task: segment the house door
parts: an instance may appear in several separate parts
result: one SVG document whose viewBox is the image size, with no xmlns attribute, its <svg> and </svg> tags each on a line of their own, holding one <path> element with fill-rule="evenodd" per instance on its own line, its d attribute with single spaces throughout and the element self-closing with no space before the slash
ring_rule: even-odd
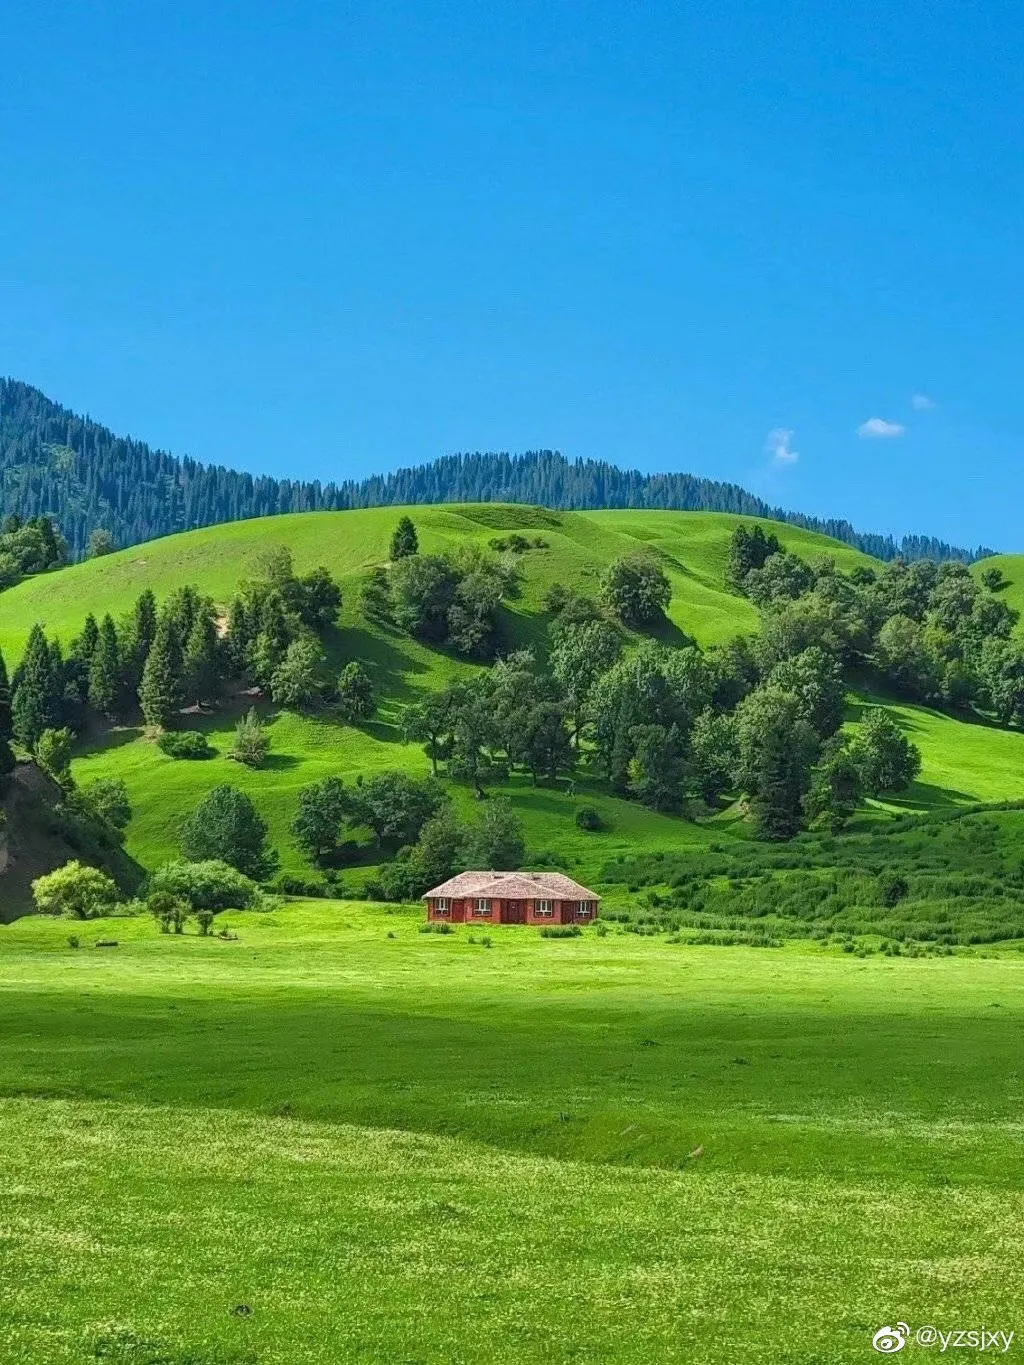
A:
<svg viewBox="0 0 1024 1365">
<path fill-rule="evenodd" d="M 508 901 L 504 903 L 502 919 L 504 923 L 522 923 L 524 920 L 524 907 L 522 901 Z"/>
</svg>

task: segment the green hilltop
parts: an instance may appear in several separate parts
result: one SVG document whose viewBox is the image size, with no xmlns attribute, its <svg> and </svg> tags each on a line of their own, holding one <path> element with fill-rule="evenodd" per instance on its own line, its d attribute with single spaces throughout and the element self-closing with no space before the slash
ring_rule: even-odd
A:
<svg viewBox="0 0 1024 1365">
<path fill-rule="evenodd" d="M 603 569 L 624 552 L 641 548 L 658 558 L 674 590 L 661 638 L 669 645 L 691 638 L 705 647 L 758 628 L 756 608 L 725 583 L 730 537 L 742 518 L 716 513 L 615 510 L 566 513 L 518 505 L 484 504 L 295 514 L 231 523 L 172 536 L 25 581 L 0 596 L 0 646 L 13 666 L 37 620 L 66 644 L 80 630 L 85 613 L 120 615 L 146 587 L 161 600 L 190 583 L 224 607 L 267 549 L 286 544 L 299 572 L 324 564 L 338 580 L 345 595 L 341 618 L 324 640 L 333 667 L 355 658 L 367 666 L 381 702 L 375 720 L 356 726 L 263 705 L 273 749 L 266 767 L 254 772 L 225 758 L 243 700 L 230 701 L 214 715 L 188 722 L 205 732 L 218 755 L 209 762 L 185 763 L 170 759 L 139 729 L 123 727 L 83 737 L 74 763 L 78 781 L 117 776 L 127 783 L 135 813 L 128 831 L 127 852 L 147 868 L 176 855 L 179 824 L 211 788 L 225 780 L 248 791 L 266 820 L 286 872 L 312 874 L 289 833 L 300 787 L 334 773 L 346 778 L 397 768 L 424 776 L 430 768 L 421 746 L 404 742 L 401 727 L 405 706 L 458 676 L 470 676 L 481 667 L 361 616 L 358 588 L 372 570 L 387 561 L 390 536 L 403 509 L 414 517 L 423 553 L 447 551 L 517 531 L 542 539 L 545 546 L 521 555 L 522 593 L 502 608 L 507 644 L 545 646 L 544 594 L 554 584 L 594 594 Z M 509 796 L 524 824 L 531 855 L 554 851 L 584 876 L 595 877 L 607 859 L 643 848 L 674 848 L 744 831 L 741 820 L 730 810 L 700 825 L 609 795 L 595 779 L 578 778 L 574 798 L 516 775 L 499 790 Z M 922 706 L 896 702 L 894 712 L 923 755 L 921 778 L 888 809 L 910 811 L 1024 797 L 1024 734 L 959 720 Z M 771 525 L 784 548 L 810 560 L 830 555 L 844 572 L 874 562 L 861 552 L 818 534 L 780 523 Z M 598 836 L 577 829 L 573 814 L 583 799 L 597 808 L 607 828 Z M 864 702 L 880 700 L 863 691 L 851 693 L 847 724 L 855 726 Z M 365 866 L 343 874 L 353 890 L 366 877 Z M 456 804 L 469 809 L 469 791 L 455 787 Z"/>
</svg>

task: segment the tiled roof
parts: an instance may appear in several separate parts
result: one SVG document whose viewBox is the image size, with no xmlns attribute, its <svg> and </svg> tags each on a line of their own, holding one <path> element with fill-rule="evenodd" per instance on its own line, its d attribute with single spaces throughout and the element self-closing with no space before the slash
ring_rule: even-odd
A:
<svg viewBox="0 0 1024 1365">
<path fill-rule="evenodd" d="M 488 897 L 514 899 L 529 899 L 547 896 L 560 899 L 579 899 L 598 900 L 596 894 L 561 873 L 543 872 L 518 872 L 466 871 L 425 893 L 423 899 L 438 897 L 452 898 L 467 897 Z"/>
</svg>

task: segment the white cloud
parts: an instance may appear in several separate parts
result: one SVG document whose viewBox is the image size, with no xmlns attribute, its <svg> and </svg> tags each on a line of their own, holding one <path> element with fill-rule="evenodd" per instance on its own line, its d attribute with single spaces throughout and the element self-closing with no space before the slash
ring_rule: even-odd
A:
<svg viewBox="0 0 1024 1365">
<path fill-rule="evenodd" d="M 791 465 L 798 461 L 800 453 L 792 449 L 791 443 L 794 435 L 793 429 L 776 428 L 769 432 L 766 439 L 765 450 L 772 458 L 773 463 L 777 465 Z"/>
<path fill-rule="evenodd" d="M 860 425 L 857 429 L 858 436 L 865 439 L 889 439 L 902 436 L 906 429 L 904 425 L 876 417 L 872 417 Z"/>
<path fill-rule="evenodd" d="M 919 392 L 912 394 L 911 401 L 911 407 L 916 411 L 927 411 L 935 407 L 935 403 L 928 395 Z"/>
</svg>

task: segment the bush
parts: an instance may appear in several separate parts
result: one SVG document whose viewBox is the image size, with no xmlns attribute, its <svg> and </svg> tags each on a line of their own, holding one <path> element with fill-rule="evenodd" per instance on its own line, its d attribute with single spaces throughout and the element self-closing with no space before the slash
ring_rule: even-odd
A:
<svg viewBox="0 0 1024 1365">
<path fill-rule="evenodd" d="M 121 778 L 98 778 L 82 787 L 78 793 L 79 805 L 89 815 L 103 822 L 121 838 L 132 816 L 132 809 L 126 785 Z"/>
<path fill-rule="evenodd" d="M 237 724 L 230 757 L 234 760 L 254 770 L 263 767 L 271 742 L 266 735 L 261 721 L 255 709 L 251 709 Z"/>
<path fill-rule="evenodd" d="M 154 895 L 163 893 L 186 902 L 192 910 L 252 909 L 261 905 L 260 891 L 254 882 L 232 867 L 218 859 L 196 862 L 177 861 L 165 864 L 151 875 L 149 886 L 151 902 Z"/>
<path fill-rule="evenodd" d="M 37 911 L 42 914 L 63 915 L 82 920 L 109 914 L 116 906 L 120 898 L 117 886 L 111 878 L 96 868 L 72 861 L 61 868 L 32 882 L 32 891 Z"/>
<path fill-rule="evenodd" d="M 197 731 L 184 731 L 180 732 L 164 731 L 157 740 L 158 747 L 171 758 L 186 760 L 201 760 L 213 757 L 216 752 L 203 734 Z"/>
<path fill-rule="evenodd" d="M 597 809 L 591 806 L 583 806 L 576 812 L 575 821 L 578 828 L 587 831 L 597 831 L 603 829 L 603 821 Z"/>
<path fill-rule="evenodd" d="M 162 933 L 167 934 L 173 932 L 179 935 L 183 933 L 185 922 L 190 912 L 190 905 L 186 900 L 165 889 L 152 892 L 147 900 L 147 908 L 159 924 Z"/>
<path fill-rule="evenodd" d="M 562 939 L 579 937 L 583 933 L 579 925 L 552 925 L 539 928 L 540 937 Z"/>
<path fill-rule="evenodd" d="M 283 872 L 276 875 L 268 884 L 268 890 L 288 896 L 304 896 L 316 898 L 327 898 L 330 894 L 330 889 L 324 881 L 313 878 L 306 878 Z"/>
</svg>

